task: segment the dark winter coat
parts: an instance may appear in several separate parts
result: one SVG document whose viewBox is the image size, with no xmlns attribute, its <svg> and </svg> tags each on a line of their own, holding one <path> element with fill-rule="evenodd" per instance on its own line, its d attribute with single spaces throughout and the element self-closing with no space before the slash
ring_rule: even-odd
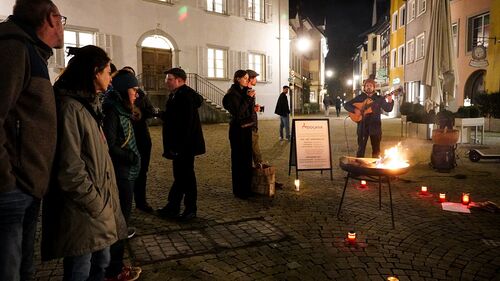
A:
<svg viewBox="0 0 500 281">
<path fill-rule="evenodd" d="M 119 93 L 115 91 L 109 91 L 104 98 L 103 109 L 104 116 L 103 123 L 103 130 L 108 142 L 110 155 L 113 162 L 117 178 L 123 179 L 134 180 L 138 177 L 140 169 L 140 154 L 136 144 L 135 135 L 131 119 L 131 111 L 123 106 L 122 100 Z"/>
<path fill-rule="evenodd" d="M 279 97 L 277 102 L 275 110 L 275 114 L 285 117 L 289 115 L 290 113 L 290 111 L 287 97 L 286 93 L 282 92 Z"/>
<path fill-rule="evenodd" d="M 173 159 L 184 155 L 191 156 L 200 155 L 205 153 L 205 143 L 198 111 L 203 102 L 203 97 L 194 90 L 186 85 L 183 85 L 170 94 L 166 104 L 166 109 L 162 116 L 163 124 L 163 145 L 164 151 L 163 156 L 169 159 Z"/>
<path fill-rule="evenodd" d="M 118 193 L 113 166 L 104 134 L 91 112 L 79 101 L 75 97 L 88 101 L 92 108 L 96 111 L 98 102 L 95 94 L 68 91 L 56 88 L 58 100 L 58 140 L 57 153 L 54 165 L 54 176 L 48 193 L 43 201 L 42 256 L 43 260 L 87 254 L 103 249 L 126 237 L 126 224 L 120 208 Z"/>
<path fill-rule="evenodd" d="M 139 119 L 134 119 L 132 120 L 137 146 L 141 154 L 148 153 L 151 149 L 152 144 L 149 129 L 148 123 L 148 119 L 153 118 L 154 112 L 154 108 L 147 94 L 140 90 L 139 96 L 135 102 L 134 114 L 139 111 Z"/>
<path fill-rule="evenodd" d="M 381 135 L 381 116 L 382 110 L 388 112 L 392 111 L 394 105 L 394 101 L 388 103 L 384 97 L 375 94 L 370 97 L 364 92 L 353 99 L 345 103 L 344 108 L 350 112 L 354 112 L 355 107 L 353 103 L 363 103 L 367 99 L 371 99 L 374 101 L 371 105 L 372 113 L 364 116 L 361 122 L 358 123 L 357 128 L 357 132 L 359 136 L 362 132 L 365 135 Z"/>
<path fill-rule="evenodd" d="M 0 192 L 11 191 L 17 187 L 38 198 L 42 198 L 47 189 L 56 147 L 56 109 L 53 89 L 49 77 L 47 66 L 47 60 L 52 54 L 52 50 L 36 36 L 35 30 L 27 27 L 10 16 L 8 21 L 0 23 L 0 61 L 2 65 L 0 69 Z"/>
<path fill-rule="evenodd" d="M 231 115 L 231 120 L 230 125 L 235 126 L 242 126 L 246 127 L 255 125 L 252 119 L 252 113 L 254 110 L 255 98 L 251 97 L 247 95 L 248 87 L 242 87 L 237 84 L 233 84 L 228 90 L 223 99 L 223 105 L 226 110 L 228 110 Z"/>
</svg>

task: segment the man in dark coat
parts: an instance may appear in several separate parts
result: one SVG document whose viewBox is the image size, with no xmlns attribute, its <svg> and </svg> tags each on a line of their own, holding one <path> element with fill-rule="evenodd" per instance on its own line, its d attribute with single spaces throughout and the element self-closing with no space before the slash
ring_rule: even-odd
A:
<svg viewBox="0 0 500 281">
<path fill-rule="evenodd" d="M 363 93 L 359 95 L 344 105 L 344 107 L 347 111 L 361 115 L 363 119 L 357 124 L 358 146 L 357 157 L 364 157 L 368 138 L 370 138 L 372 147 L 372 157 L 377 158 L 380 156 L 380 145 L 382 133 L 381 128 L 381 116 L 382 110 L 389 112 L 393 110 L 394 102 L 391 95 L 387 95 L 387 101 L 385 97 L 379 96 L 375 90 L 376 84 L 373 79 L 366 79 L 363 84 Z"/>
<path fill-rule="evenodd" d="M 205 144 L 198 109 L 203 104 L 203 97 L 194 90 L 185 84 L 187 77 L 185 71 L 179 68 L 173 68 L 165 72 L 166 76 L 166 85 L 170 93 L 163 116 L 163 139 L 164 157 L 173 160 L 173 168 L 174 182 L 169 193 L 167 205 L 158 211 L 160 216 L 171 218 L 178 218 L 185 221 L 195 218 L 197 214 L 197 187 L 196 178 L 194 170 L 194 159 L 196 155 L 200 155 L 205 153 Z M 179 216 L 181 202 L 184 196 L 185 209 L 183 213 Z"/>
<path fill-rule="evenodd" d="M 0 238 L 0 280 L 31 280 L 35 271 L 33 261 L 36 228 L 41 200 L 48 188 L 52 165 L 55 154 L 57 123 L 55 99 L 46 62 L 52 54 L 52 48 L 62 48 L 64 44 L 64 26 L 67 17 L 62 16 L 54 3 L 49 0 L 30 1 L 26 0 L 17 0 L 13 8 L 13 14 L 4 22 L 0 23 L 0 60 L 2 64 L 0 71 Z"/>
<path fill-rule="evenodd" d="M 275 114 L 279 115 L 280 117 L 280 128 L 279 132 L 280 136 L 280 140 L 283 140 L 283 128 L 285 128 L 286 138 L 288 140 L 290 140 L 289 118 L 290 111 L 287 96 L 286 96 L 289 90 L 289 87 L 285 85 L 284 87 L 283 85 L 283 91 L 280 95 L 275 109 Z"/>
<path fill-rule="evenodd" d="M 342 101 L 338 95 L 335 100 L 335 105 L 337 118 L 338 116 L 339 118 L 341 109 Z"/>
</svg>

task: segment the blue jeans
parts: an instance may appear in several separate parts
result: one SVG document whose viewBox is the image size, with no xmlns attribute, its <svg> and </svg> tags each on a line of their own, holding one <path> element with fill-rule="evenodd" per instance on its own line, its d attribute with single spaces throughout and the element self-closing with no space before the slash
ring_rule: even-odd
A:
<svg viewBox="0 0 500 281">
<path fill-rule="evenodd" d="M 104 280 L 105 269 L 108 265 L 110 261 L 110 256 L 109 247 L 107 247 L 102 250 L 80 256 L 72 257 L 65 257 L 63 261 L 64 271 L 64 276 L 63 281 L 100 281 Z"/>
<path fill-rule="evenodd" d="M 280 138 L 283 139 L 283 128 L 285 128 L 286 138 L 288 140 L 290 139 L 290 135 L 289 120 L 289 115 L 285 116 L 280 116 Z"/>
<path fill-rule="evenodd" d="M 16 189 L 12 191 L 0 193 L 0 280 L 32 280 L 35 270 L 33 262 L 34 248 L 37 220 L 41 201 L 19 189 Z"/>
</svg>

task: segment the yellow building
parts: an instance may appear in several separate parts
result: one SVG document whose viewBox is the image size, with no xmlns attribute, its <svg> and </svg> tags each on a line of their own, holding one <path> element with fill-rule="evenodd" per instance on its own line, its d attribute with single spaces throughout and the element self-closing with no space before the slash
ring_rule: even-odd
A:
<svg viewBox="0 0 500 281">
<path fill-rule="evenodd" d="M 487 53 L 488 53 L 487 58 L 489 65 L 487 69 L 485 81 L 485 90 L 489 93 L 500 92 L 500 1 L 492 1 L 490 13 L 490 28 L 489 41 Z"/>
<path fill-rule="evenodd" d="M 389 85 L 392 87 L 396 87 L 400 85 L 404 85 L 404 75 L 405 53 L 405 34 L 406 12 L 406 0 L 391 0 L 390 15 L 390 33 L 391 31 L 390 40 L 390 60 Z"/>
</svg>

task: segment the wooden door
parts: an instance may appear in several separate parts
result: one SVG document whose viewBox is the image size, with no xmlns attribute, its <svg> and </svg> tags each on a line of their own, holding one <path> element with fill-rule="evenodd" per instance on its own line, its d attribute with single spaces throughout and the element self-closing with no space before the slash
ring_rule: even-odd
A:
<svg viewBox="0 0 500 281">
<path fill-rule="evenodd" d="M 142 53 L 143 79 L 144 89 L 147 91 L 164 91 L 165 87 L 164 82 L 165 74 L 162 73 L 172 67 L 172 50 L 160 49 L 148 48 L 142 47 Z"/>
</svg>

